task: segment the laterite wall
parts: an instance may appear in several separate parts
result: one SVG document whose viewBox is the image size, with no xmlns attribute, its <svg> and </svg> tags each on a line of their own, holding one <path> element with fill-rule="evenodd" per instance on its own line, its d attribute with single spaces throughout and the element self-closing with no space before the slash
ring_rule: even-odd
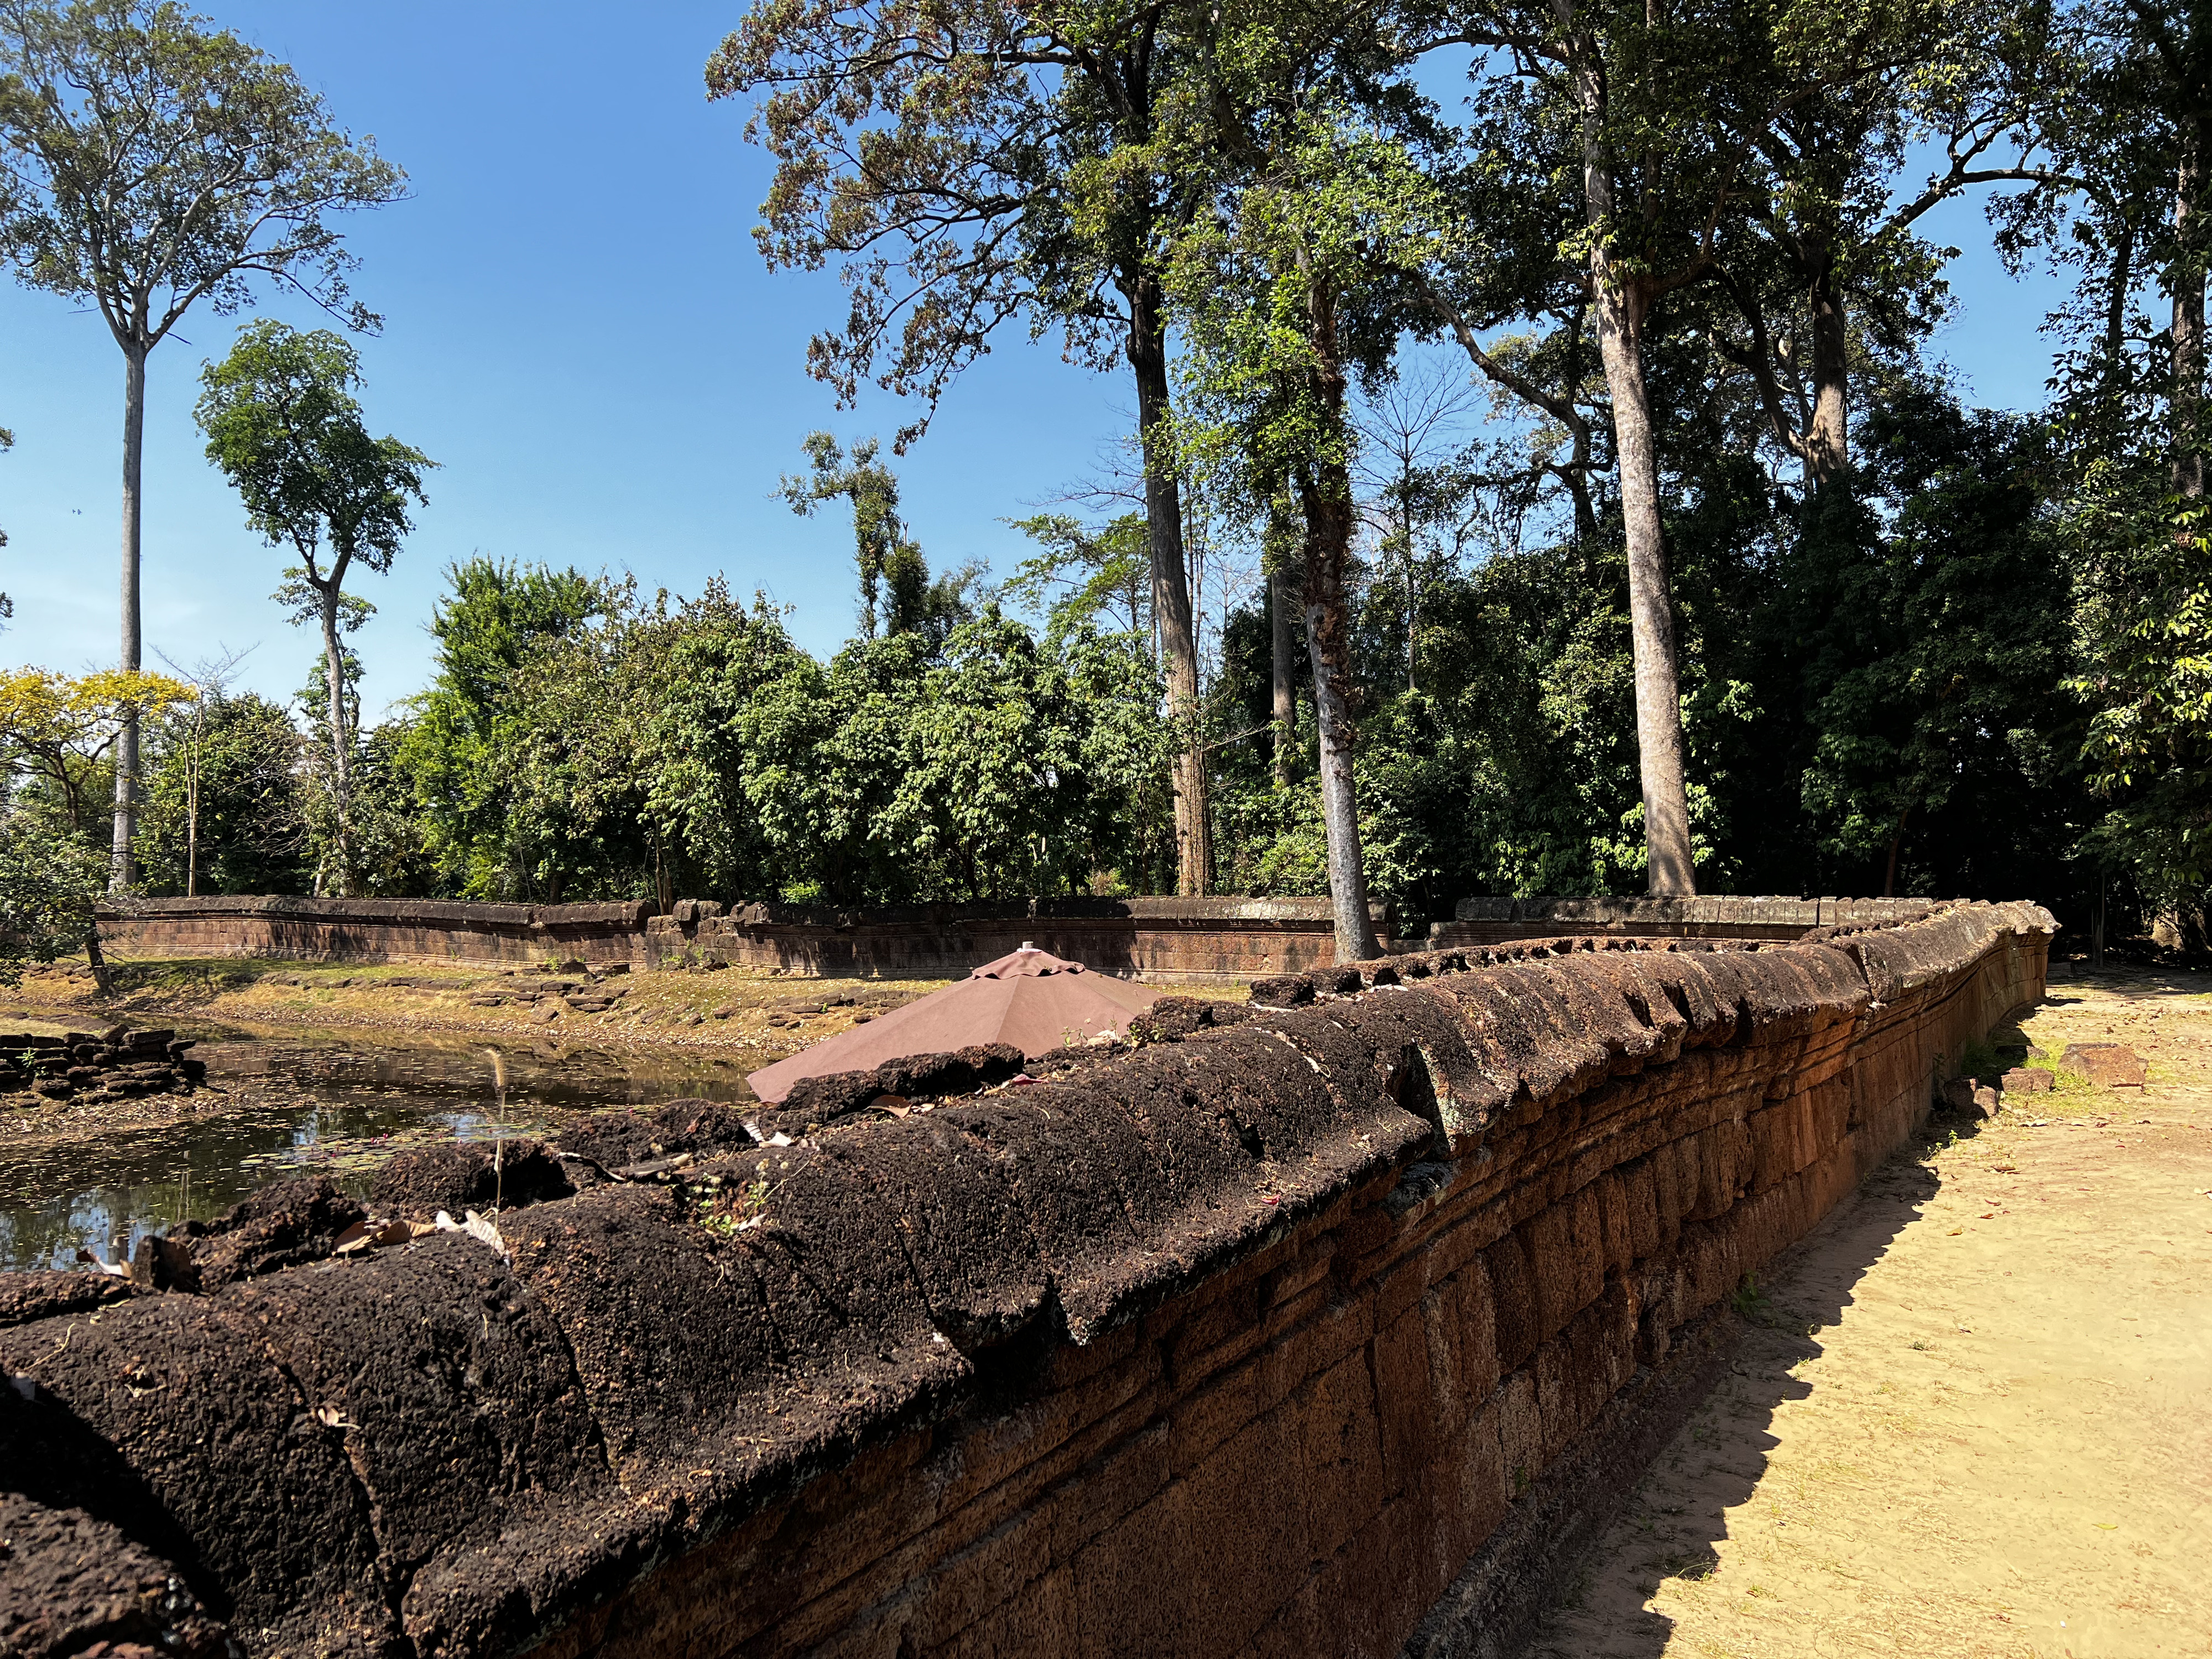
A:
<svg viewBox="0 0 2212 1659">
<path fill-rule="evenodd" d="M 223 1624 L 249 1653 L 678 1655 L 1362 1655 L 1496 1652 L 1544 1592 L 1546 1571 L 1632 1479 L 1655 1413 L 1694 1393 L 1712 1310 L 1748 1271 L 1811 1228 L 1925 1113 L 1940 1061 L 2041 994 L 2051 921 L 2033 905 L 1970 905 L 1901 927 L 1784 946 L 1717 950 L 1584 939 L 1411 957 L 1262 983 L 1253 1015 L 1105 1062 L 908 1115 L 811 1125 L 789 1111 L 759 1122 L 793 1145 L 748 1146 L 690 1125 L 694 1164 L 607 1180 L 615 1154 L 540 1163 L 540 1200 L 499 1217 L 510 1261 L 464 1235 L 312 1266 L 312 1242 L 273 1272 L 0 1328 L 0 1476 L 19 1535 L 106 1539 L 113 1572 L 169 1573 L 194 1607 L 161 1616 Z M 443 1191 L 404 1177 L 389 1198 L 402 1211 Z M 192 1243 L 242 1273 L 237 1238 Z M 61 1547 L 0 1564 L 26 1583 Z"/>
<path fill-rule="evenodd" d="M 424 900 L 348 900 L 252 896 L 130 901 L 101 909 L 100 926 L 106 949 L 121 957 L 256 957 L 371 963 L 521 963 L 572 957 L 592 964 L 626 961 L 642 969 L 742 966 L 817 977 L 954 978 L 1029 941 L 1102 971 L 1161 980 L 1250 977 L 1304 971 L 1334 960 L 1333 924 L 1326 899 L 1170 898 L 1050 901 L 1031 905 L 951 904 L 840 910 L 830 907 L 752 903 L 729 914 L 718 902 L 680 900 L 663 916 L 648 902 L 547 906 Z M 1387 908 L 1376 905 L 1375 921 L 1388 932 Z"/>
<path fill-rule="evenodd" d="M 653 907 L 647 901 L 549 906 L 410 899 L 348 900 L 277 896 L 224 896 L 202 898 L 134 899 L 100 907 L 98 923 L 105 951 L 124 958 L 264 957 L 304 961 L 443 963 L 532 963 L 574 957 L 595 964 L 637 958 Z"/>
</svg>

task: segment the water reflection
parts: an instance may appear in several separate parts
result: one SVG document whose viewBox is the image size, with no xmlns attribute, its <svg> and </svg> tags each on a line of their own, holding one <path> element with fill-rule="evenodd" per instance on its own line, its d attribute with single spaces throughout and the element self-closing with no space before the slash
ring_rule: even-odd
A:
<svg viewBox="0 0 2212 1659">
<path fill-rule="evenodd" d="M 499 1066 L 483 1045 L 458 1038 L 396 1041 L 382 1034 L 289 1032 L 270 1036 L 212 1029 L 199 1034 L 210 1084 L 229 1093 L 207 1097 L 186 1121 L 152 1127 L 123 1125 L 97 1136 L 40 1146 L 0 1146 L 0 1270 L 68 1266 L 83 1247 L 112 1260 L 132 1250 L 140 1237 L 186 1218 L 211 1218 L 265 1182 L 296 1173 L 326 1173 L 345 1190 L 365 1194 L 376 1170 L 399 1149 L 429 1141 L 544 1133 L 580 1109 L 683 1098 L 750 1099 L 743 1075 L 763 1061 L 690 1054 L 644 1055 L 547 1042 L 498 1046 Z"/>
</svg>

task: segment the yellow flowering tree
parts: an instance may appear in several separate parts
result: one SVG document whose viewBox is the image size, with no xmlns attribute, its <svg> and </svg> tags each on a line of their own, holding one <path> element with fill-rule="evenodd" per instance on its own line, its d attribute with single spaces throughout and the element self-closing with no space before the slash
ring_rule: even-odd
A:
<svg viewBox="0 0 2212 1659">
<path fill-rule="evenodd" d="M 0 674 L 0 760 L 15 779 L 33 778 L 49 785 L 61 805 L 70 830 L 84 830 L 88 788 L 129 720 L 156 716 L 195 697 L 191 686 L 166 676 L 134 670 L 107 670 L 74 678 L 33 666 Z"/>
</svg>

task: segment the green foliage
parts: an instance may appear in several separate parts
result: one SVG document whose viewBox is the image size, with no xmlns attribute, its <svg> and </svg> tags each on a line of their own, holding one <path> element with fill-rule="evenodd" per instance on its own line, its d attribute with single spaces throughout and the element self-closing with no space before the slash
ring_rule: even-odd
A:
<svg viewBox="0 0 2212 1659">
<path fill-rule="evenodd" d="M 827 432 L 815 432 L 804 443 L 812 465 L 811 478 L 785 477 L 781 491 L 794 512 L 806 516 L 824 502 L 842 498 L 851 504 L 861 599 L 860 616 L 863 639 L 877 638 L 879 617 L 885 634 L 921 633 L 938 643 L 969 613 L 965 592 L 979 580 L 983 567 L 975 563 L 932 580 L 920 546 L 907 535 L 899 513 L 896 476 L 877 459 L 879 447 L 872 438 L 855 443 L 848 462 L 839 443 Z"/>
<path fill-rule="evenodd" d="M 314 718 L 329 730 L 320 763 L 311 770 L 317 800 L 309 820 L 325 832 L 318 888 L 351 896 L 360 892 L 350 851 L 354 756 L 359 742 L 357 698 L 349 690 L 358 672 L 339 639 L 358 629 L 373 608 L 343 587 L 355 562 L 379 574 L 389 569 L 410 526 L 408 503 L 426 501 L 422 475 L 435 464 L 392 437 L 371 438 L 353 392 L 359 380 L 357 354 L 343 338 L 325 330 L 304 333 L 263 319 L 243 329 L 224 362 L 205 366 L 195 417 L 208 440 L 206 453 L 240 495 L 249 524 L 272 546 L 288 548 L 300 559 L 274 597 L 293 608 L 295 623 L 319 623 L 324 653 L 318 672 L 325 687 Z M 345 680 L 340 696 L 328 694 L 333 674 Z"/>
<path fill-rule="evenodd" d="M 0 987 L 18 985 L 25 963 L 46 964 L 84 950 L 93 931 L 95 906 L 106 891 L 108 856 L 81 834 L 17 811 L 0 814 Z"/>
<path fill-rule="evenodd" d="M 72 678 L 32 666 L 0 673 L 0 767 L 10 778 L 28 780 L 30 796 L 51 810 L 70 830 L 82 828 L 97 801 L 112 787 L 112 747 L 127 718 L 154 715 L 194 698 L 194 688 L 166 677 L 134 671 L 105 670 Z"/>
<path fill-rule="evenodd" d="M 744 727 L 757 761 L 744 786 L 792 896 L 884 902 L 930 898 L 986 898 L 1088 890 L 1095 874 L 1121 871 L 1124 880 L 1152 864 L 1164 801 L 1165 732 L 1157 720 L 1158 687 L 1150 663 L 1129 640 L 1077 628 L 1041 645 L 1023 626 L 991 608 L 954 630 L 934 659 L 910 635 L 853 644 L 824 667 L 806 661 L 762 694 Z"/>
<path fill-rule="evenodd" d="M 197 889 L 211 893 L 295 892 L 308 878 L 300 737 L 284 708 L 248 694 L 207 698 L 203 708 L 174 712 L 149 732 L 145 764 L 147 796 L 137 845 L 144 888 L 155 896 L 185 893 L 195 794 L 198 814 Z"/>
<path fill-rule="evenodd" d="M 522 737 L 521 708 L 514 680 L 542 644 L 568 638 L 617 603 L 617 592 L 571 569 L 559 573 L 478 557 L 448 567 L 449 595 L 434 609 L 429 629 L 437 644 L 435 676 L 430 687 L 414 701 L 400 740 L 402 757 L 417 795 L 424 852 L 444 878 L 465 896 L 511 900 L 530 890 L 530 882 L 512 866 L 514 817 L 520 785 L 507 758 Z"/>
<path fill-rule="evenodd" d="M 1867 467 L 1850 489 L 1825 489 L 1807 508 L 1805 529 L 1784 576 L 1787 627 L 1800 657 L 1812 749 L 1804 774 L 1803 800 L 1814 829 L 1841 866 L 1881 871 L 1881 891 L 1892 892 L 1917 820 L 1950 820 L 1954 836 L 2002 804 L 1999 822 L 2048 834 L 2069 759 L 2061 738 L 2070 714 L 2058 687 L 2070 655 L 2065 580 L 2035 480 L 2039 447 L 2023 422 L 1984 412 L 1971 416 L 1924 392 L 1898 398 L 1867 422 Z M 1978 885 L 2003 878 L 1998 868 L 1971 872 L 1920 857 L 1918 872 Z M 2003 831 L 1990 824 L 1974 836 L 1991 857 L 2021 872 L 2021 847 L 2001 852 Z"/>
<path fill-rule="evenodd" d="M 900 450 L 919 434 L 950 380 L 988 349 L 991 337 L 1011 319 L 1060 331 L 1069 359 L 1103 368 L 1120 358 L 1125 321 L 1158 303 L 1150 264 L 1186 204 L 1157 131 L 1162 106 L 1189 93 L 1181 74 L 1196 45 L 1152 7 L 1089 3 L 1042 12 L 976 0 L 921 9 L 890 0 L 757 0 L 706 66 L 710 98 L 757 97 L 746 132 L 777 161 L 756 240 L 770 267 L 814 270 L 834 261 L 851 295 L 846 322 L 809 342 L 807 367 L 848 405 L 867 379 L 921 400 L 925 412 L 897 436 Z"/>
<path fill-rule="evenodd" d="M 273 546 L 289 547 L 303 560 L 277 595 L 307 620 L 319 614 L 326 584 L 341 584 L 349 561 L 380 573 L 388 570 L 410 525 L 408 503 L 425 501 L 422 475 L 435 464 L 392 437 L 371 438 L 354 391 L 360 380 L 358 355 L 343 337 L 324 329 L 303 333 L 266 318 L 247 325 L 222 362 L 205 367 L 195 417 L 207 438 L 206 454 L 241 496 L 249 526 Z M 346 624 L 349 629 L 367 615 L 356 600 Z"/>
<path fill-rule="evenodd" d="M 325 219 L 332 211 L 387 203 L 404 194 L 404 175 L 329 123 L 323 104 L 289 69 L 167 0 L 12 0 L 0 9 L 0 248 L 27 284 L 96 304 L 126 350 L 150 348 L 203 296 L 225 313 L 248 303 L 255 276 L 287 283 L 359 326 L 374 325 L 374 315 L 349 302 L 345 279 L 352 261 Z"/>
<path fill-rule="evenodd" d="M 1134 513 L 1122 514 L 1101 526 L 1086 526 L 1070 514 L 1038 514 L 1010 522 L 1044 550 L 1024 561 L 998 590 L 1000 599 L 1043 617 L 1054 634 L 1087 625 L 1142 638 L 1149 634 L 1152 617 L 1149 550 L 1144 519 Z"/>
<path fill-rule="evenodd" d="M 767 604 L 739 605 L 717 583 L 693 600 L 640 599 L 633 586 L 475 562 L 448 572 L 453 592 L 438 610 L 439 677 L 390 737 L 414 796 L 407 811 L 433 884 L 471 896 L 541 900 L 687 893 L 885 902 L 1086 890 L 1103 872 L 1143 885 L 1155 863 L 1165 795 L 1156 676 L 1137 642 L 1076 624 L 1043 640 L 990 606 L 934 642 L 927 629 L 854 641 L 825 665 L 796 647 Z"/>
<path fill-rule="evenodd" d="M 2089 838 L 2093 854 L 2104 869 L 2128 873 L 2144 896 L 2162 908 L 2199 905 L 2212 883 L 2212 515 L 2203 499 L 2180 499 L 2103 466 L 2094 468 L 2066 526 L 2081 552 L 2081 670 L 2070 684 L 2091 709 L 2083 750 L 2091 790 L 2109 805 Z"/>
</svg>

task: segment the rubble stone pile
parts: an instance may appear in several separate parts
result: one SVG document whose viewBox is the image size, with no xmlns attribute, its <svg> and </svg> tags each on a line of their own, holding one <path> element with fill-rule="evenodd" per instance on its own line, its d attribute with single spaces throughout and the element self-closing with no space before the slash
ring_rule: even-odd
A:
<svg viewBox="0 0 2212 1659">
<path fill-rule="evenodd" d="M 74 1032 L 59 1035 L 0 1034 L 0 1092 L 29 1092 L 51 1099 L 83 1102 L 133 1098 L 153 1094 L 189 1092 L 205 1078 L 205 1063 L 188 1057 L 195 1041 L 178 1038 L 172 1030 L 131 1030 L 117 1027 L 102 1033 Z"/>
</svg>

